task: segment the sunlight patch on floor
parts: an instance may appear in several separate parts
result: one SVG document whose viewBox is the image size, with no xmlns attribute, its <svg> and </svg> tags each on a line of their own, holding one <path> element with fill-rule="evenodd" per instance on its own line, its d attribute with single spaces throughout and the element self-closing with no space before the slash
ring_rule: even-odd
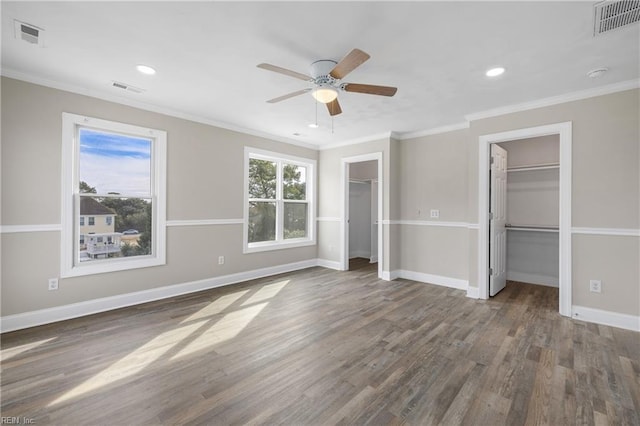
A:
<svg viewBox="0 0 640 426">
<path fill-rule="evenodd" d="M 168 331 L 159 335 L 88 380 L 77 386 L 50 403 L 48 406 L 52 406 L 95 390 L 112 383 L 136 374 L 155 361 L 181 341 L 200 327 L 207 321 L 201 321 L 186 326 Z"/>
<path fill-rule="evenodd" d="M 241 305 L 244 306 L 251 304 L 260 302 L 265 300 L 270 299 L 276 295 L 288 284 L 290 280 L 285 280 L 273 284 L 265 285 L 261 288 Z"/>
<path fill-rule="evenodd" d="M 58 337 L 53 337 L 51 338 L 42 340 L 10 348 L 6 349 L 2 349 L 0 352 L 0 361 L 6 361 L 11 358 L 17 355 L 30 350 L 39 346 L 46 343 L 56 339 Z"/>
<path fill-rule="evenodd" d="M 236 337 L 262 310 L 268 303 L 262 303 L 238 310 L 227 314 L 203 333 L 170 359 L 174 360 Z"/>
<path fill-rule="evenodd" d="M 193 314 L 181 322 L 181 324 L 195 320 L 211 316 L 220 313 L 231 305 L 236 301 L 250 291 L 249 290 L 242 291 L 230 294 L 224 295 L 215 300 L 203 308 Z"/>
</svg>

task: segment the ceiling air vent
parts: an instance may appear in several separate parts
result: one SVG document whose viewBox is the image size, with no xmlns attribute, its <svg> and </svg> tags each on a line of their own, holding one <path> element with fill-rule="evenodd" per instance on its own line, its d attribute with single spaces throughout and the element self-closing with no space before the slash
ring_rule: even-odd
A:
<svg viewBox="0 0 640 426">
<path fill-rule="evenodd" d="M 44 37 L 43 36 L 44 30 L 33 25 L 15 20 L 14 21 L 15 38 L 21 40 L 25 41 L 31 44 L 38 45 L 41 47 L 43 46 Z"/>
<path fill-rule="evenodd" d="M 112 86 L 121 89 L 129 91 L 135 93 L 142 93 L 146 90 L 144 89 L 129 85 L 125 83 L 114 81 L 112 81 Z"/>
<path fill-rule="evenodd" d="M 600 35 L 605 33 L 631 24 L 640 21 L 640 0 L 606 0 L 595 5 L 595 15 L 594 36 Z"/>
</svg>

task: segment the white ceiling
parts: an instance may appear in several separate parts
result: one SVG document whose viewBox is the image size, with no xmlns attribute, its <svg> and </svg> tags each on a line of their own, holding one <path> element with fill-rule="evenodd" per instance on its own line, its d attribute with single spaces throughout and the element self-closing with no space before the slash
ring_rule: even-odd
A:
<svg viewBox="0 0 640 426">
<path fill-rule="evenodd" d="M 400 134 L 462 124 L 468 114 L 638 79 L 640 75 L 640 36 L 638 23 L 594 38 L 593 33 L 593 2 L 221 2 L 2 2 L 2 75 L 47 84 L 197 120 L 289 141 L 321 146 L 371 137 L 393 131 Z M 311 63 L 319 59 L 339 60 L 355 47 L 369 53 L 372 58 L 347 76 L 344 81 L 399 87 L 394 98 L 342 92 L 339 97 L 343 112 L 332 122 L 323 104 L 318 105 L 318 130 L 307 127 L 315 120 L 316 105 L 309 93 L 272 105 L 264 101 L 309 86 L 306 82 L 257 68 L 258 63 L 266 62 L 307 74 Z M 44 29 L 45 47 L 31 45 L 14 37 L 14 18 Z M 142 94 L 130 93 L 110 86 L 113 79 L 146 89 Z M 483 72 L 497 64 L 507 68 L 507 73 L 495 79 L 486 78 Z M 136 64 L 146 64 L 158 69 L 155 76 L 145 76 L 135 71 Z M 587 71 L 606 66 L 610 71 L 598 79 L 587 78 Z"/>
</svg>

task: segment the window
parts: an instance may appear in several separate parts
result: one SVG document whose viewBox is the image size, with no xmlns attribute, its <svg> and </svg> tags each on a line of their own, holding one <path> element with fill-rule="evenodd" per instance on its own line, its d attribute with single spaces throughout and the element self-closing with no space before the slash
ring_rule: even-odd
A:
<svg viewBox="0 0 640 426">
<path fill-rule="evenodd" d="M 166 207 L 165 203 L 166 173 L 166 132 L 93 118 L 63 113 L 63 215 L 61 276 L 75 276 L 161 265 L 165 263 L 165 247 Z M 95 238 L 82 235 L 80 226 L 84 226 L 84 215 L 88 218 L 87 223 L 95 232 Z M 123 235 L 123 231 L 134 228 L 142 230 L 135 236 Z"/>
<path fill-rule="evenodd" d="M 315 160 L 293 157 L 245 147 L 245 207 L 244 252 L 250 252 L 295 247 L 315 244 Z"/>
</svg>

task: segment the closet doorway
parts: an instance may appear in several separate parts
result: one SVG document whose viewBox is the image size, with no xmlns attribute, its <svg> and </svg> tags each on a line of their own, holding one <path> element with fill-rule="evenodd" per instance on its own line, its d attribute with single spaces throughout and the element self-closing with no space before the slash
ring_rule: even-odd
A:
<svg viewBox="0 0 640 426">
<path fill-rule="evenodd" d="M 511 286 L 520 283 L 540 285 L 558 288 L 559 283 L 559 136 L 557 134 L 491 144 L 492 156 L 490 172 L 490 187 L 489 254 L 490 272 L 489 281 L 490 297 L 496 294 L 509 282 Z M 494 249 L 494 240 L 499 247 L 499 251 Z M 493 237 L 497 229 L 502 235 Z M 504 209 L 503 215 L 499 215 L 498 209 Z M 503 160 L 505 167 L 499 167 Z"/>
<path fill-rule="evenodd" d="M 559 287 L 559 313 L 571 317 L 571 123 L 559 123 L 552 125 L 523 129 L 480 137 L 479 172 L 478 297 L 485 299 L 496 294 L 503 288 L 506 280 L 520 281 Z"/>
<path fill-rule="evenodd" d="M 374 153 L 355 157 L 343 158 L 343 205 L 341 223 L 342 255 L 341 270 L 349 270 L 351 266 L 358 269 L 369 264 L 377 263 L 378 277 L 382 276 L 382 211 L 382 153 Z"/>
</svg>

